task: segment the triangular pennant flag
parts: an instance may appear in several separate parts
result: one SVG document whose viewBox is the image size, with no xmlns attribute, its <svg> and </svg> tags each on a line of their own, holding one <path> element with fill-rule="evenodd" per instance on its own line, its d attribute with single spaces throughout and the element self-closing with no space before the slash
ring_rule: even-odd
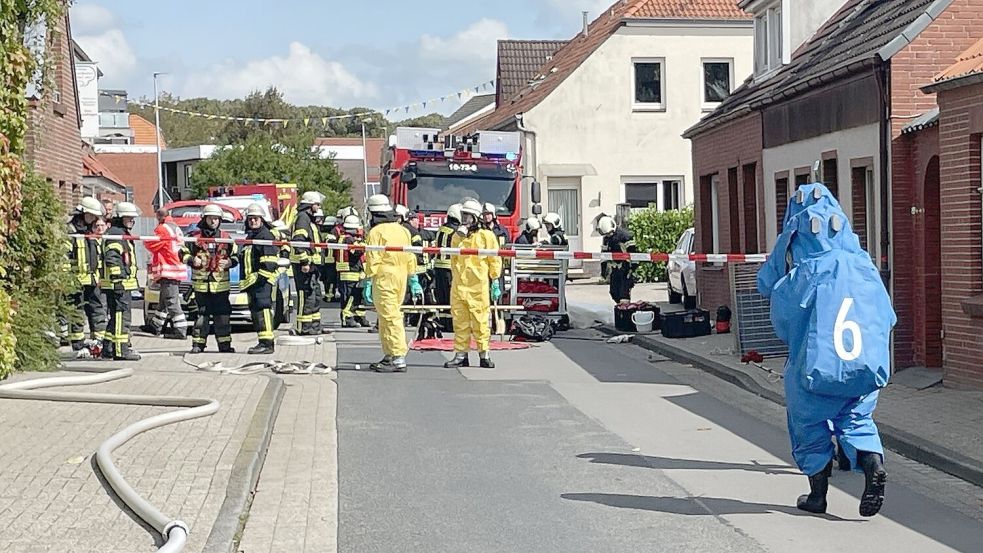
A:
<svg viewBox="0 0 983 553">
<path fill-rule="evenodd" d="M 463 91 L 457 93 L 458 98 L 461 99 L 463 95 Z"/>
<path fill-rule="evenodd" d="M 327 127 L 329 118 L 328 117 L 324 117 L 321 119 L 322 125 L 322 126 Z"/>
<path fill-rule="evenodd" d="M 284 120 L 283 123 L 283 127 L 286 129 L 290 121 L 288 120 Z"/>
<path fill-rule="evenodd" d="M 440 99 L 440 100 L 442 103 L 445 102 L 446 98 L 446 96 L 442 96 Z"/>
<path fill-rule="evenodd" d="M 304 123 L 305 127 L 309 127 L 310 122 L 310 118 L 304 118 Z"/>
<path fill-rule="evenodd" d="M 410 106 L 404 106 L 405 112 L 408 113 L 409 113 L 410 109 Z"/>
<path fill-rule="evenodd" d="M 392 109 L 387 108 L 385 111 L 385 116 L 388 116 L 390 114 L 391 110 Z"/>
<path fill-rule="evenodd" d="M 427 103 L 425 100 L 422 104 L 422 107 L 425 111 L 427 104 Z"/>
</svg>

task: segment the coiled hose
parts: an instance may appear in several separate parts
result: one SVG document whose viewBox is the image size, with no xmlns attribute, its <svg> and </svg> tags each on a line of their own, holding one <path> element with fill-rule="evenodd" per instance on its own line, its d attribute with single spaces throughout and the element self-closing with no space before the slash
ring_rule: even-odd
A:
<svg viewBox="0 0 983 553">
<path fill-rule="evenodd" d="M 41 378 L 0 385 L 0 398 L 25 400 L 174 407 L 183 409 L 150 417 L 131 424 L 110 437 L 101 444 L 96 453 L 96 461 L 105 478 L 123 502 L 140 518 L 160 533 L 165 542 L 157 551 L 161 553 L 179 553 L 184 549 L 189 533 L 188 524 L 166 515 L 139 495 L 133 487 L 122 477 L 111 456 L 114 451 L 139 434 L 163 426 L 212 415 L 218 411 L 220 404 L 215 399 L 95 393 L 42 391 L 37 389 L 64 386 L 88 385 L 108 382 L 128 377 L 133 374 L 133 369 L 119 369 L 83 376 Z"/>
</svg>

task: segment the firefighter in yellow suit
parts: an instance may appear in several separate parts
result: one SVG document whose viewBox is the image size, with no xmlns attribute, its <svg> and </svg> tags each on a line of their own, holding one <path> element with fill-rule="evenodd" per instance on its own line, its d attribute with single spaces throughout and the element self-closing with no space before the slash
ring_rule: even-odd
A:
<svg viewBox="0 0 983 553">
<path fill-rule="evenodd" d="M 451 306 L 454 329 L 454 358 L 445 364 L 448 369 L 469 366 L 468 354 L 472 338 L 476 341 L 481 368 L 495 368 L 489 354 L 491 333 L 490 324 L 490 305 L 501 297 L 501 286 L 498 280 L 502 272 L 502 259 L 496 256 L 472 256 L 458 255 L 451 260 L 452 277 Z M 477 201 L 470 199 L 462 203 L 462 224 L 451 243 L 453 248 L 499 250 L 499 242 L 493 231 L 480 227 L 483 206 Z"/>
<path fill-rule="evenodd" d="M 364 258 L 364 271 L 367 281 L 363 292 L 367 303 L 374 304 L 378 315 L 379 331 L 384 357 L 380 362 L 370 365 L 371 370 L 379 372 L 391 370 L 395 372 L 405 372 L 407 368 L 405 357 L 408 350 L 401 308 L 408 284 L 412 291 L 420 286 L 416 276 L 416 257 L 410 252 L 366 251 Z M 366 246 L 383 246 L 408 247 L 412 244 L 410 232 L 401 225 L 387 196 L 378 194 L 368 198 L 367 207 L 372 217 L 371 228 L 366 239 Z"/>
</svg>

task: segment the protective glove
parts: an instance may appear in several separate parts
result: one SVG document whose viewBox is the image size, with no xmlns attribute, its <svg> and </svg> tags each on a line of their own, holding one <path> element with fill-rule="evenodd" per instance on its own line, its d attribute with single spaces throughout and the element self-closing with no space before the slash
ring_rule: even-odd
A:
<svg viewBox="0 0 983 553">
<path fill-rule="evenodd" d="M 195 256 L 192 261 L 192 267 L 196 269 L 199 269 L 203 268 L 205 264 L 203 259 L 199 256 Z"/>
<path fill-rule="evenodd" d="M 363 287 L 363 302 L 368 305 L 373 305 L 372 294 L 372 280 L 367 280 Z"/>
<path fill-rule="evenodd" d="M 424 292 L 422 287 L 419 281 L 418 275 L 412 275 L 409 279 L 409 284 L 410 288 L 411 296 L 415 300 L 422 302 Z"/>
<path fill-rule="evenodd" d="M 498 302 L 502 295 L 502 292 L 500 284 L 498 280 L 491 281 L 491 298 L 492 302 Z"/>
<path fill-rule="evenodd" d="M 223 271 L 228 269 L 232 265 L 232 261 L 229 259 L 221 259 L 218 264 L 218 267 Z"/>
</svg>

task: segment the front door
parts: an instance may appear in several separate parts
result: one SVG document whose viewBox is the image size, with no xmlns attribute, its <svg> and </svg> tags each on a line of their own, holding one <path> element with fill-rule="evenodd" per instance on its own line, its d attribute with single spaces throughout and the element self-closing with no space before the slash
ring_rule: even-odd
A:
<svg viewBox="0 0 983 553">
<path fill-rule="evenodd" d="M 583 244 L 581 230 L 580 178 L 558 178 L 550 177 L 548 181 L 548 190 L 547 205 L 548 211 L 555 212 L 560 215 L 562 225 L 568 239 L 570 251 L 581 251 Z M 572 269 L 582 267 L 582 260 L 571 260 L 569 265 Z"/>
</svg>

